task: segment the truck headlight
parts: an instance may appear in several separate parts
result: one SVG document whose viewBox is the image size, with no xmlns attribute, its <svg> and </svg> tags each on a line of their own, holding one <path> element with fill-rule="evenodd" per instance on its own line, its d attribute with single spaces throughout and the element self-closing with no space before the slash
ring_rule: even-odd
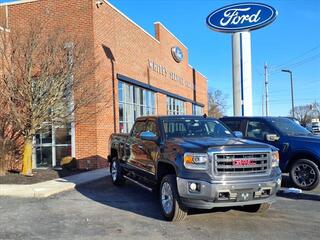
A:
<svg viewBox="0 0 320 240">
<path fill-rule="evenodd" d="M 279 152 L 277 151 L 275 151 L 271 153 L 272 167 L 278 167 L 279 165 Z"/>
<path fill-rule="evenodd" d="M 184 156 L 184 165 L 187 169 L 198 170 L 207 170 L 208 168 L 208 156 L 207 154 L 197 153 L 185 153 Z"/>
</svg>

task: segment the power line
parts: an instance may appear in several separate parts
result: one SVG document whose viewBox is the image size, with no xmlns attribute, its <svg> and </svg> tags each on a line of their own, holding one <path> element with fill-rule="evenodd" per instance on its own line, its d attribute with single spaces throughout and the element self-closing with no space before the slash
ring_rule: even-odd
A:
<svg viewBox="0 0 320 240">
<path fill-rule="evenodd" d="M 320 57 L 320 53 L 317 53 L 317 54 L 310 56 L 309 57 L 294 63 L 288 65 L 284 65 L 286 69 L 287 68 L 296 68 L 301 66 L 305 64 L 306 63 L 310 62 Z M 270 73 L 270 75 L 272 75 L 281 71 L 281 68 L 277 68 L 273 69 Z"/>
<path fill-rule="evenodd" d="M 277 69 L 282 67 L 286 65 L 291 62 L 295 61 L 295 60 L 307 55 L 312 52 L 313 52 L 318 49 L 320 48 L 320 44 L 319 44 L 303 53 L 303 54 L 297 56 L 293 58 L 292 58 L 285 63 L 280 64 L 273 67 Z"/>
</svg>

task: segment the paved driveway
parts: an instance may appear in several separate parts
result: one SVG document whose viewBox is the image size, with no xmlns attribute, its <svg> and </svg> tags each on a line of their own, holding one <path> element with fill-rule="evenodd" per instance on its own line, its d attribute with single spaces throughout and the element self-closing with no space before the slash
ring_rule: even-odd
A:
<svg viewBox="0 0 320 240">
<path fill-rule="evenodd" d="M 291 199 L 295 196 L 288 196 L 278 197 L 278 201 L 273 206 L 271 210 L 263 214 L 256 214 L 244 212 L 236 209 L 221 209 L 209 211 L 193 211 L 184 222 L 176 223 L 165 222 L 161 217 L 155 196 L 148 192 L 130 183 L 121 188 L 117 188 L 112 185 L 109 177 L 79 187 L 75 190 L 44 199 L 28 199 L 0 198 L 0 239 L 128 239 L 154 239 L 247 239 L 320 239 L 320 200 L 319 187 L 316 191 L 301 195 L 300 199 Z"/>
</svg>

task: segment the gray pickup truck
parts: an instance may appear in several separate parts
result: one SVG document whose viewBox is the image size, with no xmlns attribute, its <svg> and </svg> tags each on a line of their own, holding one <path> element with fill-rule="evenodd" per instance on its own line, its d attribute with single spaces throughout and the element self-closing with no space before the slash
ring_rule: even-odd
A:
<svg viewBox="0 0 320 240">
<path fill-rule="evenodd" d="M 164 217 L 170 221 L 177 221 L 185 218 L 189 208 L 209 209 L 217 207 L 226 207 L 241 206 L 249 211 L 254 212 L 267 210 L 275 199 L 275 195 L 281 184 L 281 172 L 278 166 L 279 162 L 279 157 L 277 149 L 269 145 L 242 139 L 234 135 L 240 133 L 231 133 L 222 123 L 215 119 L 198 116 L 154 116 L 150 117 L 141 117 L 136 120 L 130 134 L 113 134 L 110 138 L 110 151 L 109 158 L 112 183 L 118 186 L 124 184 L 127 179 L 150 191 L 154 191 L 159 194 L 160 205 Z"/>
</svg>

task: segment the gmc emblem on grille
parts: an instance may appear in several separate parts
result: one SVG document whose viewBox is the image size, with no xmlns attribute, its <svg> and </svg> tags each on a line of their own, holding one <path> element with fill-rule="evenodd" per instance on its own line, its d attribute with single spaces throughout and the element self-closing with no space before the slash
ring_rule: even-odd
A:
<svg viewBox="0 0 320 240">
<path fill-rule="evenodd" d="M 244 160 L 233 160 L 233 166 L 252 166 L 256 165 L 256 162 L 252 160 L 246 159 Z"/>
</svg>

